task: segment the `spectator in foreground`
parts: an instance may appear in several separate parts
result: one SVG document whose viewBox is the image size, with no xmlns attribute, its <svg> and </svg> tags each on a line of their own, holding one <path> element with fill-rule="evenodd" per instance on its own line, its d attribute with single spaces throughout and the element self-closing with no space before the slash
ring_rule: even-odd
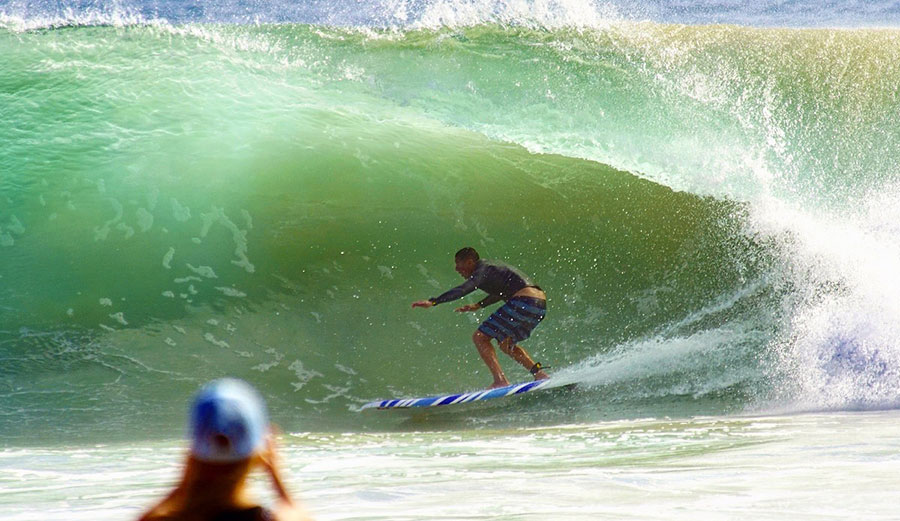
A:
<svg viewBox="0 0 900 521">
<path fill-rule="evenodd" d="M 278 461 L 264 401 L 254 388 L 241 380 L 226 378 L 211 382 L 202 388 L 195 397 L 190 410 L 191 447 L 181 481 L 167 497 L 140 517 L 139 521 L 306 521 L 310 519 L 304 510 L 292 500 L 281 480 Z M 255 468 L 262 468 L 270 477 L 277 499 L 274 510 L 261 506 L 250 496 L 247 485 L 250 474 Z"/>
</svg>

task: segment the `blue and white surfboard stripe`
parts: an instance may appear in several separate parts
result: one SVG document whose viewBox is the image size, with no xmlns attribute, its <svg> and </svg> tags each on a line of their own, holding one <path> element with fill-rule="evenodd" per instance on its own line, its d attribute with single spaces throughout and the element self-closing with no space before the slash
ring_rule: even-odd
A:
<svg viewBox="0 0 900 521">
<path fill-rule="evenodd" d="M 549 379 L 516 384 L 489 390 L 477 391 L 458 394 L 417 398 L 381 400 L 364 404 L 361 409 L 375 408 L 380 409 L 388 409 L 422 407 L 430 407 L 459 404 L 498 398 L 532 391 L 545 386 L 550 383 Z"/>
</svg>

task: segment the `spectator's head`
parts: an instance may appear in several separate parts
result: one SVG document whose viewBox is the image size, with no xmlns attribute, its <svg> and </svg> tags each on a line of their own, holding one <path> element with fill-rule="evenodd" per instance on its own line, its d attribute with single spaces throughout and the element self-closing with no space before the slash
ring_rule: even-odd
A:
<svg viewBox="0 0 900 521">
<path fill-rule="evenodd" d="M 208 383 L 195 395 L 190 411 L 191 453 L 197 460 L 213 463 L 232 463 L 248 459 L 257 451 L 264 447 L 268 428 L 268 419 L 264 401 L 254 388 L 242 380 L 230 378 L 225 378 Z"/>
</svg>

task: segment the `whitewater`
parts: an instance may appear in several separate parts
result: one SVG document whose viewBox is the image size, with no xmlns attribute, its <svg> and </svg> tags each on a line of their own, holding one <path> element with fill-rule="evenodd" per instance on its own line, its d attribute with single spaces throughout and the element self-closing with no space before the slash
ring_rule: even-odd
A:
<svg viewBox="0 0 900 521">
<path fill-rule="evenodd" d="M 242 377 L 261 390 L 280 429 L 287 479 L 317 519 L 892 519 L 895 508 L 892 480 L 899 468 L 897 423 L 900 398 L 900 38 L 900 11 L 890 3 L 763 2 L 753 6 L 716 2 L 571 2 L 451 1 L 281 4 L 120 2 L 113 5 L 48 2 L 0 2 L 0 477 L 0 517 L 12 519 L 132 519 L 172 484 L 181 469 L 186 401 L 203 382 L 225 375 Z M 451 256 L 464 245 L 523 269 L 548 293 L 548 316 L 524 347 L 561 382 L 578 382 L 575 392 L 532 395 L 422 414 L 359 410 L 372 399 L 474 391 L 490 381 L 469 337 L 484 317 L 445 309 L 411 310 L 409 304 L 459 284 Z M 512 381 L 529 376 L 509 359 L 500 360 Z"/>
</svg>

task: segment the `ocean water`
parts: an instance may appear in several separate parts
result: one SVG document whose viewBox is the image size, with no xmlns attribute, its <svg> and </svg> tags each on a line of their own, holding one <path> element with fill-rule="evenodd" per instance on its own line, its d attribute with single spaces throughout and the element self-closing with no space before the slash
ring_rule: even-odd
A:
<svg viewBox="0 0 900 521">
<path fill-rule="evenodd" d="M 163 493 L 178 475 L 187 399 L 204 381 L 225 375 L 243 377 L 263 391 L 278 426 L 290 482 L 319 519 L 771 519 L 892 518 L 895 503 L 890 481 L 900 467 L 896 422 L 900 391 L 900 37 L 897 6 L 887 2 L 760 2 L 569 2 L 456 1 L 311 3 L 177 2 L 0 2 L 0 512 L 4 519 L 130 519 Z M 482 315 L 410 309 L 410 303 L 458 284 L 451 255 L 465 244 L 520 267 L 548 292 L 548 317 L 524 346 L 562 383 L 579 382 L 579 388 L 421 414 L 358 410 L 370 400 L 477 389 L 491 382 L 469 339 Z M 505 358 L 511 380 L 529 376 Z"/>
</svg>

